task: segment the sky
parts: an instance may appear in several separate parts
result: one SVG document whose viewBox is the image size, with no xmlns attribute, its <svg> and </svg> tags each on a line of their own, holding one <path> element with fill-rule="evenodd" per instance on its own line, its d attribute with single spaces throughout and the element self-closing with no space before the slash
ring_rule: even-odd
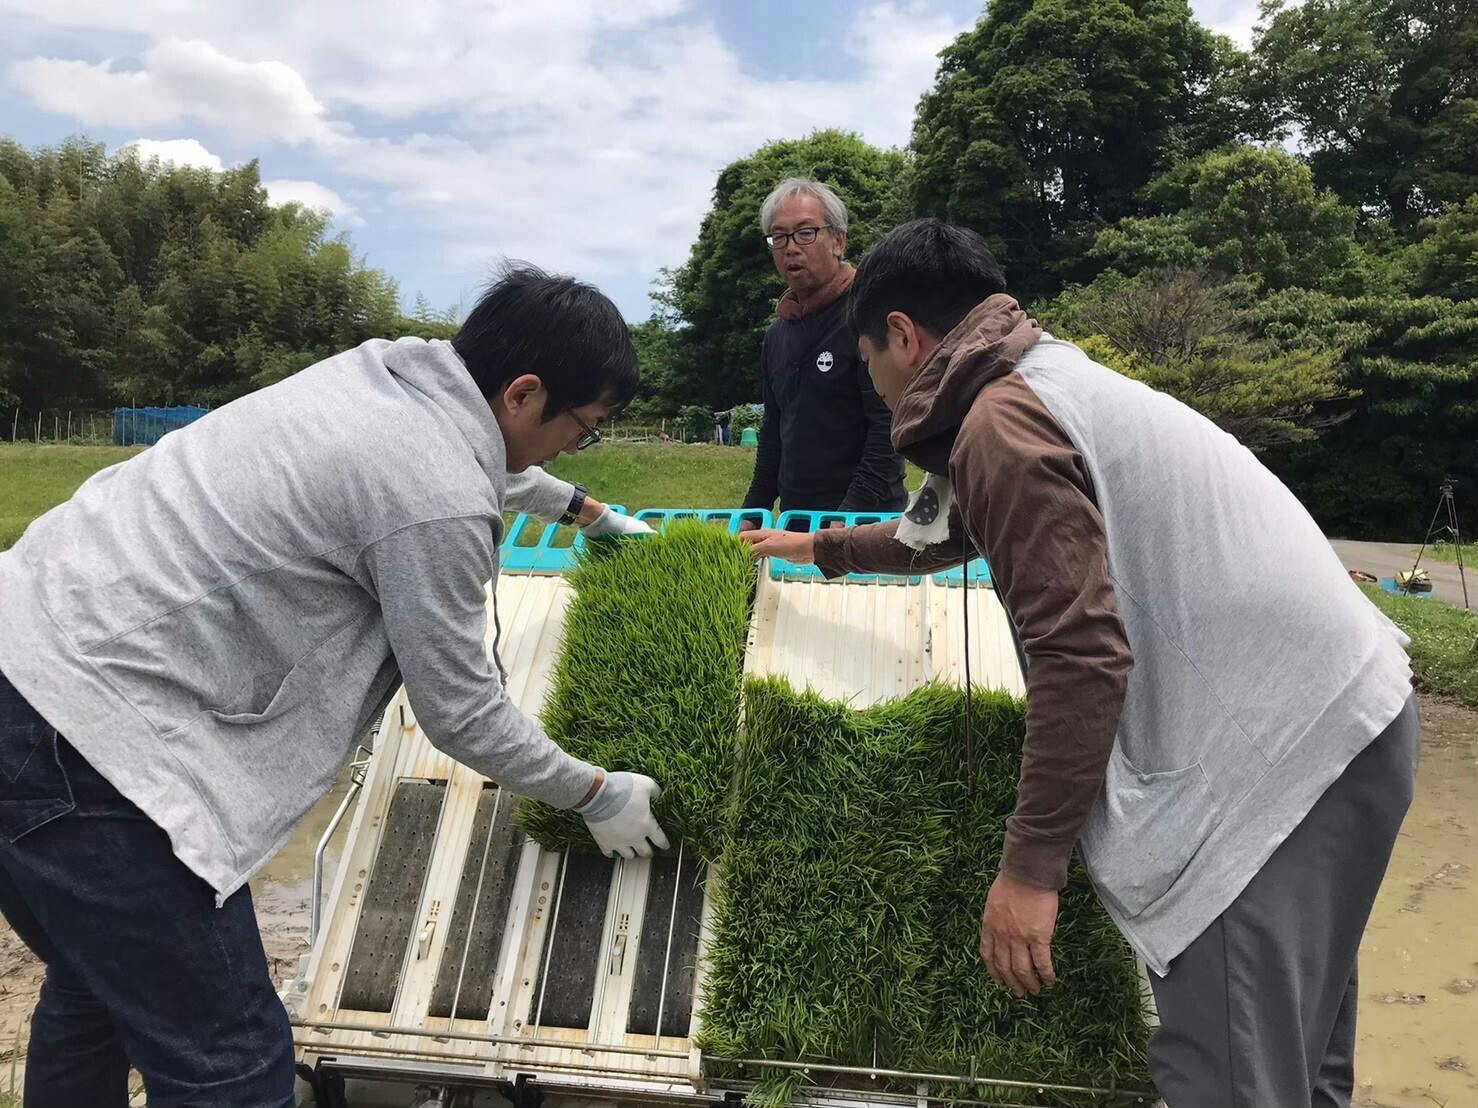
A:
<svg viewBox="0 0 1478 1108">
<path fill-rule="evenodd" d="M 235 0 L 0 0 L 0 134 L 34 147 L 82 134 L 115 150 L 130 144 L 168 161 L 223 169 L 257 159 L 270 199 L 326 209 L 368 262 L 397 279 L 407 308 L 420 293 L 437 309 L 470 305 L 500 258 L 516 258 L 591 280 L 609 293 L 633 322 L 649 315 L 651 285 L 661 267 L 682 264 L 709 203 L 717 171 L 767 141 L 839 126 L 883 147 L 906 144 L 917 99 L 933 82 L 938 51 L 980 17 L 980 0 L 362 0 Z M 1247 45 L 1257 16 L 1257 0 L 1191 0 L 1199 20 Z"/>
</svg>

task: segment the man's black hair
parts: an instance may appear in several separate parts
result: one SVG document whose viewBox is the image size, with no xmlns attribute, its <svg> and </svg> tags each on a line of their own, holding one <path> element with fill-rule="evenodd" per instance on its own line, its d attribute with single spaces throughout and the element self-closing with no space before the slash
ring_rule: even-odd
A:
<svg viewBox="0 0 1478 1108">
<path fill-rule="evenodd" d="M 465 320 L 452 343 L 484 397 L 491 398 L 520 374 L 538 375 L 549 395 L 542 418 L 547 421 L 563 412 L 602 400 L 619 409 L 634 397 L 639 383 L 638 359 L 626 324 L 612 301 L 593 286 L 522 263 L 511 262 L 502 267 Z"/>
<path fill-rule="evenodd" d="M 1007 291 L 1004 274 L 982 237 L 972 230 L 927 217 L 902 224 L 883 237 L 861 259 L 850 291 L 849 320 L 853 333 L 881 346 L 886 340 L 888 313 L 900 311 L 941 339 L 977 305 L 993 294 Z"/>
</svg>

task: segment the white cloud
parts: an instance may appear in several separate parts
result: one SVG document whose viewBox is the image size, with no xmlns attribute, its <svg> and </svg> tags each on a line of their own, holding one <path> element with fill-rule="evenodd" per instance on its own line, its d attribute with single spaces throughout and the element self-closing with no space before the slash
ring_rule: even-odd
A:
<svg viewBox="0 0 1478 1108">
<path fill-rule="evenodd" d="M 208 169 L 219 172 L 225 168 L 222 159 L 208 150 L 205 146 L 195 139 L 174 139 L 166 140 L 138 139 L 126 145 L 123 149 L 134 149 L 142 162 L 154 159 L 173 165 Z"/>
<path fill-rule="evenodd" d="M 1211 30 L 1226 35 L 1244 49 L 1251 48 L 1254 28 L 1260 19 L 1259 4 L 1256 0 L 1194 0 L 1193 7 L 1197 18 Z"/>
<path fill-rule="evenodd" d="M 300 74 L 280 61 L 247 62 L 223 53 L 207 42 L 168 38 L 151 48 L 144 56 L 142 69 L 118 71 L 112 58 L 97 64 L 58 58 L 35 58 L 15 63 L 8 72 L 11 82 L 47 110 L 76 117 L 90 125 L 129 127 L 157 127 L 190 120 L 213 125 L 250 139 L 298 142 L 320 138 L 327 132 L 322 109 Z"/>
<path fill-rule="evenodd" d="M 941 13 L 930 14 L 922 4 L 881 3 L 860 12 L 853 30 L 853 50 L 866 77 L 867 118 L 877 121 L 868 127 L 869 134 L 879 136 L 873 140 L 903 146 L 909 139 L 918 98 L 932 85 L 938 65 L 938 54 L 965 28 Z"/>
<path fill-rule="evenodd" d="M 187 121 L 227 131 L 271 170 L 273 141 L 295 143 L 339 183 L 357 179 L 369 192 L 364 214 L 426 238 L 427 258 L 470 284 L 500 255 L 521 257 L 596 279 L 645 279 L 683 260 L 709 202 L 717 170 L 770 139 L 798 137 L 820 127 L 842 126 L 881 146 L 906 143 L 918 97 L 933 81 L 937 52 L 974 19 L 970 13 L 940 14 L 918 0 L 880 0 L 858 8 L 826 50 L 843 52 L 852 70 L 836 78 L 784 78 L 757 75 L 688 0 L 574 0 L 394 3 L 329 0 L 313 5 L 277 0 L 251 5 L 188 4 L 167 0 L 121 5 L 103 0 L 0 0 L 52 25 L 153 38 L 151 29 L 167 25 L 175 35 L 145 49 L 137 66 L 50 58 L 19 63 L 10 75 L 37 103 L 95 126 L 161 127 Z M 355 218 L 340 196 L 325 189 L 306 202 Z"/>
<path fill-rule="evenodd" d="M 483 85 L 470 87 L 456 130 L 369 141 L 340 133 L 328 142 L 336 166 L 388 186 L 391 206 L 417 211 L 443 242 L 443 261 L 455 273 L 476 273 L 498 254 L 522 257 L 596 277 L 644 274 L 682 261 L 708 203 L 717 170 L 772 138 L 796 137 L 828 125 L 854 129 L 881 146 L 906 143 L 917 99 L 932 80 L 939 52 L 960 29 L 949 21 L 889 2 L 863 10 L 844 46 L 856 60 L 856 75 L 843 80 L 762 80 L 746 73 L 738 58 L 708 24 L 656 24 L 614 58 L 600 58 L 595 38 L 571 53 L 576 36 L 566 34 L 554 63 L 546 57 L 505 59 Z"/>
<path fill-rule="evenodd" d="M 279 179 L 263 181 L 263 185 L 272 204 L 278 206 L 290 203 L 298 203 L 307 208 L 327 213 L 332 217 L 351 226 L 363 226 L 363 221 L 356 213 L 354 208 L 335 191 L 315 181 Z"/>
</svg>

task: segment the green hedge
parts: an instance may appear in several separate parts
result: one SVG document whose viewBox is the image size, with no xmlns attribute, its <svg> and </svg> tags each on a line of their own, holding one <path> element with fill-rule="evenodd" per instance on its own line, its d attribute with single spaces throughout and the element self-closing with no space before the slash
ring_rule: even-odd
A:
<svg viewBox="0 0 1478 1108">
<path fill-rule="evenodd" d="M 1004 694 L 981 692 L 975 697 L 977 788 L 968 802 L 963 781 L 963 692 L 938 684 L 861 712 L 773 679 L 747 683 L 744 754 L 727 849 L 722 858 L 704 1016 L 704 1050 L 716 1055 L 873 1065 L 874 1035 L 883 1068 L 1124 1087 L 1147 1085 L 1147 1025 L 1135 961 L 1077 865 L 1063 895 L 1053 953 L 1060 984 L 1039 998 L 1016 999 L 992 983 L 978 959 L 978 923 L 984 899 L 999 862 L 1006 818 L 1015 806 L 1024 724 L 1024 703 Z M 783 1104 L 802 1076 L 777 1071 L 761 1081 L 760 1101 Z"/>
<path fill-rule="evenodd" d="M 664 789 L 655 811 L 669 837 L 712 859 L 721 847 L 724 808 L 733 777 L 744 651 L 756 573 L 747 546 L 718 528 L 697 522 L 678 522 L 656 538 L 594 544 L 569 577 L 576 594 L 566 613 L 562 650 L 542 718 L 546 731 L 572 754 L 612 770 L 634 771 L 654 777 Z M 580 817 L 525 799 L 518 814 L 521 826 L 533 839 L 553 849 L 595 849 Z"/>
</svg>

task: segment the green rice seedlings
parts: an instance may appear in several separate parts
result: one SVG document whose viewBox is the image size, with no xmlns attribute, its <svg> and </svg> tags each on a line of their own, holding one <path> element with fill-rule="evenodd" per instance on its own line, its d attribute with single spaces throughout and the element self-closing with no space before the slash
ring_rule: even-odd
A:
<svg viewBox="0 0 1478 1108">
<path fill-rule="evenodd" d="M 1053 953 L 1060 984 L 1038 998 L 1016 999 L 992 983 L 977 958 L 980 910 L 1000 859 L 1005 821 L 1015 805 L 1024 729 L 1024 703 L 1005 694 L 978 690 L 974 699 L 978 777 L 973 801 L 964 789 L 963 692 L 938 684 L 860 712 L 773 680 L 751 680 L 745 690 L 745 741 L 728 846 L 721 860 L 703 1018 L 703 1049 L 716 1057 L 768 1058 L 1118 1087 L 1147 1085 L 1147 1024 L 1134 959 L 1076 865 L 1063 896 Z M 756 1092 L 765 1102 L 784 1103 L 799 1084 L 795 1071 L 769 1071 Z"/>
<path fill-rule="evenodd" d="M 700 1043 L 710 1058 L 764 1058 L 1118 1088 L 1147 1087 L 1147 1021 L 1135 961 L 1076 864 L 1062 898 L 1053 954 L 1060 984 L 1042 997 L 1017 999 L 992 983 L 978 960 L 979 913 L 1000 861 L 1006 819 L 1014 808 L 1025 726 L 1025 704 L 1003 693 L 980 690 L 974 696 L 977 785 L 972 799 L 964 787 L 964 695 L 960 689 L 935 684 L 861 712 L 774 679 L 742 681 L 742 666 L 755 578 L 746 547 L 708 524 L 674 523 L 661 537 L 601 546 L 581 560 L 544 722 L 550 734 L 574 754 L 605 766 L 650 774 L 665 787 L 656 813 L 670 835 L 719 865 Z M 525 801 L 519 821 L 535 839 L 555 849 L 592 847 L 579 817 Z M 814 1077 L 798 1070 L 761 1071 L 750 1104 L 782 1105 Z M 1002 1092 L 962 1086 L 954 1095 L 1003 1101 Z M 742 690 L 745 727 L 735 766 Z M 1020 1104 L 1052 1103 L 1026 1091 Z"/>
<path fill-rule="evenodd" d="M 701 522 L 679 520 L 654 537 L 592 545 L 569 577 L 576 594 L 567 609 L 561 653 L 542 717 L 547 732 L 571 754 L 611 769 L 651 775 L 664 788 L 655 813 L 674 844 L 680 839 L 707 859 L 715 858 L 721 846 L 725 807 L 734 772 L 744 654 L 756 577 L 748 547 L 726 532 Z M 533 839 L 552 849 L 595 849 L 579 815 L 525 800 L 518 822 Z"/>
</svg>

